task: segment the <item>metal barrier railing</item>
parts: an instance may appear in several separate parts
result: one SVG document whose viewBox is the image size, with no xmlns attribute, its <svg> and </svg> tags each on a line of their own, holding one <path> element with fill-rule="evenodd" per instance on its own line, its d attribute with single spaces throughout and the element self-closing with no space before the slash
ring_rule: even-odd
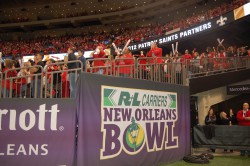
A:
<svg viewBox="0 0 250 166">
<path fill-rule="evenodd" d="M 42 75 L 43 67 L 38 65 L 34 65 L 36 66 L 33 66 L 18 68 L 6 70 L 3 74 L 2 79 L 2 94 L 3 98 L 14 98 L 25 97 L 42 98 L 42 86 L 43 82 Z M 28 70 L 32 68 L 36 68 L 41 71 L 41 73 L 33 74 L 28 73 L 24 74 L 24 70 Z"/>
<path fill-rule="evenodd" d="M 107 75 L 113 75 L 112 72 L 112 63 L 110 59 L 108 58 L 99 58 L 97 59 L 90 59 L 86 60 L 86 65 L 85 63 L 86 69 L 85 67 L 85 72 L 100 74 Z M 95 63 L 100 63 L 101 61 L 101 64 L 95 65 Z"/>
<path fill-rule="evenodd" d="M 155 77 L 155 73 L 153 71 L 155 70 L 154 65 L 155 67 L 155 58 L 147 57 L 143 58 L 137 58 L 137 78 L 140 79 L 149 80 L 153 81 Z"/>
<path fill-rule="evenodd" d="M 78 60 L 74 61 L 62 62 L 60 62 L 49 64 L 44 68 L 45 85 L 44 88 L 44 98 L 69 98 L 70 96 L 70 82 L 69 73 L 73 73 L 73 81 L 76 82 L 78 78 L 79 73 L 82 72 L 83 66 L 82 62 Z M 76 63 L 78 67 L 73 69 L 67 69 L 65 65 L 72 64 L 72 63 Z"/>
<path fill-rule="evenodd" d="M 173 62 L 170 58 L 161 57 L 159 58 L 138 58 L 137 61 L 137 69 L 138 79 L 143 79 L 148 80 L 173 84 L 185 84 L 186 78 L 186 74 L 182 74 L 186 71 L 184 69 L 185 65 L 183 63 L 176 61 Z"/>
<path fill-rule="evenodd" d="M 250 57 L 228 57 L 224 58 L 207 58 L 186 60 L 185 65 L 186 63 L 187 69 L 188 78 L 192 78 L 196 77 L 205 76 L 218 73 L 235 70 L 238 70 L 248 68 L 250 67 L 249 62 L 250 64 Z"/>
<path fill-rule="evenodd" d="M 106 58 L 96 60 L 103 60 L 106 62 L 104 66 L 94 66 L 86 65 L 86 72 L 97 73 L 101 69 L 103 69 L 103 73 L 98 73 L 101 74 L 119 77 L 125 77 L 141 79 L 174 84 L 188 85 L 188 81 L 194 77 L 205 76 L 211 74 L 215 74 L 228 71 L 245 69 L 250 68 L 250 57 L 234 57 L 230 58 L 215 58 L 211 59 L 207 58 L 192 60 L 186 60 L 183 64 L 180 57 L 172 61 L 170 58 L 137 58 L 137 61 L 133 58 L 121 58 L 113 60 Z M 73 80 L 75 83 L 81 71 L 82 73 L 83 65 L 81 61 L 70 61 L 68 62 L 62 62 L 50 64 L 43 68 L 42 66 L 35 66 L 25 67 L 7 70 L 3 73 L 0 73 L 0 80 L 1 84 L 0 89 L 0 98 L 44 98 L 70 98 L 70 87 L 72 90 L 68 76 L 73 74 Z M 71 63 L 79 63 L 80 65 L 74 69 L 65 69 L 63 66 Z M 31 68 L 35 68 L 45 72 L 34 74 L 28 72 Z M 96 59 L 86 60 L 86 63 L 93 64 Z M 56 70 L 50 70 L 53 66 L 57 68 Z M 26 70 L 26 74 L 22 73 Z M 129 60 L 129 63 L 125 62 Z M 10 74 L 12 72 L 16 74 Z M 17 75 L 17 71 L 19 71 Z"/>
<path fill-rule="evenodd" d="M 116 58 L 114 61 L 113 76 L 120 77 L 136 78 L 135 71 L 136 67 L 135 69 L 135 59 L 133 58 Z"/>
</svg>

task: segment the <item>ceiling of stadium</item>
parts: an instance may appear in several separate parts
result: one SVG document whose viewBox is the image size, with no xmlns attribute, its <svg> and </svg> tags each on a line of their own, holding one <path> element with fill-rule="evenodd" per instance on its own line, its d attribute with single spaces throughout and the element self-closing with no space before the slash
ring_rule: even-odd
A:
<svg viewBox="0 0 250 166">
<path fill-rule="evenodd" d="M 72 3 L 83 2 L 79 0 L 38 0 L 40 1 L 32 0 L 9 0 L 7 1 L 0 1 L 0 8 L 4 8 L 6 7 L 10 8 L 21 7 L 25 7 L 39 5 L 48 5 L 50 4 L 63 2 Z M 117 2 L 117 0 L 83 0 L 86 2 L 95 3 L 101 2 L 105 3 L 105 1 L 110 2 Z M 187 1 L 189 0 L 174 0 L 174 1 L 176 3 L 182 3 Z M 197 3 L 205 1 L 203 0 L 193 0 L 191 1 L 196 1 Z M 137 3 L 139 1 L 144 1 L 142 0 L 136 0 L 135 3 Z M 155 2 L 160 0 L 153 0 L 150 2 Z M 164 0 L 171 2 L 172 0 Z M 125 1 L 127 0 L 123 0 Z"/>
<path fill-rule="evenodd" d="M 61 2 L 67 2 L 67 0 L 38 0 L 40 1 L 32 0 L 9 0 L 7 1 L 0 1 L 0 4 L 1 8 L 4 7 L 18 7 L 29 6 L 38 5 L 47 4 Z"/>
</svg>

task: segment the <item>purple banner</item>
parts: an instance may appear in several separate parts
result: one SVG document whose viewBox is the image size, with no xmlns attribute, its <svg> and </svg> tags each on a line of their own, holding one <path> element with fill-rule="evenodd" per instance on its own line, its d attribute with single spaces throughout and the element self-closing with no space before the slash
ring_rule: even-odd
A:
<svg viewBox="0 0 250 166">
<path fill-rule="evenodd" d="M 149 166 L 156 165 L 160 163 L 168 163 L 180 160 L 186 155 L 190 154 L 190 120 L 189 97 L 189 88 L 184 86 L 164 84 L 154 82 L 131 79 L 111 77 L 82 73 L 78 85 L 78 92 L 77 97 L 78 125 L 77 162 L 77 166 L 107 166 L 114 165 L 125 166 L 138 165 Z"/>
<path fill-rule="evenodd" d="M 3 166 L 71 166 L 74 164 L 75 150 L 75 139 L 76 117 L 76 107 L 75 100 L 47 99 L 0 99 L 0 165 Z"/>
</svg>

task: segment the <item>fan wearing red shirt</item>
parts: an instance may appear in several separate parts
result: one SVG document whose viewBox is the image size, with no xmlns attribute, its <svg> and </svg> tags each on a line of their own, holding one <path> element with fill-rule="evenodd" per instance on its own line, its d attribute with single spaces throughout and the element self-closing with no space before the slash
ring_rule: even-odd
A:
<svg viewBox="0 0 250 166">
<path fill-rule="evenodd" d="M 15 70 L 11 70 L 16 68 L 14 66 L 14 61 L 9 59 L 6 59 L 4 62 L 4 66 L 5 66 L 4 70 L 2 72 L 4 75 L 2 82 L 2 92 L 1 92 L 4 96 L 4 90 L 5 88 L 5 93 L 6 97 L 9 97 L 9 94 L 10 90 L 14 90 L 16 87 L 15 80 L 7 79 L 9 78 L 18 76 L 17 75 L 17 71 Z M 12 87 L 11 85 L 12 82 Z"/>
<path fill-rule="evenodd" d="M 156 62 L 158 63 L 162 63 L 162 57 L 161 59 L 162 55 L 162 48 L 160 48 L 158 47 L 156 42 L 154 42 L 151 44 L 151 48 L 150 50 L 147 54 L 147 57 L 152 57 L 151 61 L 150 59 L 150 64 L 154 64 L 155 60 L 155 58 L 157 58 Z"/>
<path fill-rule="evenodd" d="M 103 68 L 105 65 L 104 60 L 97 60 L 95 59 L 105 58 L 106 56 L 105 52 L 104 51 L 102 46 L 97 46 L 95 50 L 92 54 L 95 61 L 93 63 L 93 72 L 99 74 L 103 74 L 104 72 L 104 68 Z"/>
<path fill-rule="evenodd" d="M 132 55 L 129 49 L 129 48 L 126 47 L 123 52 L 123 54 L 119 56 L 120 55 L 116 56 L 116 65 L 119 67 L 117 67 L 119 75 L 119 76 L 124 77 L 130 77 L 132 75 L 134 68 L 133 69 L 134 60 Z"/>
<path fill-rule="evenodd" d="M 190 55 L 188 50 L 185 50 L 185 54 L 183 56 L 184 59 L 193 59 L 193 56 L 192 58 L 191 53 Z"/>
<path fill-rule="evenodd" d="M 211 47 L 207 47 L 207 51 L 208 63 L 208 69 L 209 71 L 213 71 L 214 69 L 214 60 L 215 62 L 214 58 L 216 57 L 216 53 L 213 51 Z"/>
<path fill-rule="evenodd" d="M 239 125 L 244 126 L 250 126 L 250 114 L 249 105 L 248 103 L 244 103 L 243 106 L 243 110 L 238 111 L 237 114 L 237 118 Z"/>
<path fill-rule="evenodd" d="M 139 69 L 138 73 L 139 71 L 139 75 L 141 79 L 147 79 L 147 69 L 146 71 L 147 64 L 146 66 L 147 62 L 147 59 L 145 59 L 145 55 L 144 55 L 143 51 L 139 52 L 141 53 L 139 59 L 140 57 L 139 61 L 139 65 L 140 65 Z"/>
<path fill-rule="evenodd" d="M 241 126 L 250 126 L 250 114 L 249 105 L 248 103 L 244 103 L 243 106 L 243 110 L 241 110 L 237 112 L 237 117 L 236 115 L 238 122 L 238 124 Z M 241 150 L 240 152 L 242 157 L 243 156 L 246 154 L 248 154 L 249 158 L 250 156 L 250 151 Z"/>
<path fill-rule="evenodd" d="M 163 63 L 163 61 L 161 57 L 162 57 L 162 48 L 160 48 L 158 47 L 156 42 L 152 42 L 154 43 L 151 43 L 151 48 L 149 52 L 147 53 L 147 57 L 153 57 L 150 60 L 151 74 L 151 78 L 152 80 L 156 79 L 154 77 L 155 73 L 157 70 L 157 68 L 154 68 L 155 61 L 157 64 L 162 63 Z M 163 70 L 160 70 L 160 74 L 161 72 Z"/>
<path fill-rule="evenodd" d="M 185 54 L 183 56 L 182 54 L 181 62 L 185 62 L 187 59 L 188 62 L 192 59 L 194 58 L 191 56 L 191 53 L 190 55 L 188 50 L 185 50 Z"/>
</svg>

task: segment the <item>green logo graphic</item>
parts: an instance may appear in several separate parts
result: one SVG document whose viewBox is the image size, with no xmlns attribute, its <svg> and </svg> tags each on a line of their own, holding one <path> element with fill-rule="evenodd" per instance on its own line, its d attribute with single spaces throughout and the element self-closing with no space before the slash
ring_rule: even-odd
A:
<svg viewBox="0 0 250 166">
<path fill-rule="evenodd" d="M 106 89 L 105 87 L 104 92 L 104 106 L 116 106 L 116 104 L 114 100 L 113 101 L 113 97 L 117 90 L 113 89 Z"/>
<path fill-rule="evenodd" d="M 125 132 L 124 139 L 126 143 L 124 146 L 126 146 L 126 149 L 131 152 L 135 152 L 139 149 L 140 149 L 145 139 L 145 134 L 143 129 L 141 125 L 135 122 L 135 120 L 133 116 L 131 122 L 131 124 L 126 128 Z"/>
<path fill-rule="evenodd" d="M 177 108 L 176 103 L 177 105 L 176 100 L 177 102 L 176 96 L 177 95 L 170 95 L 170 106 L 169 104 L 170 108 Z"/>
</svg>

